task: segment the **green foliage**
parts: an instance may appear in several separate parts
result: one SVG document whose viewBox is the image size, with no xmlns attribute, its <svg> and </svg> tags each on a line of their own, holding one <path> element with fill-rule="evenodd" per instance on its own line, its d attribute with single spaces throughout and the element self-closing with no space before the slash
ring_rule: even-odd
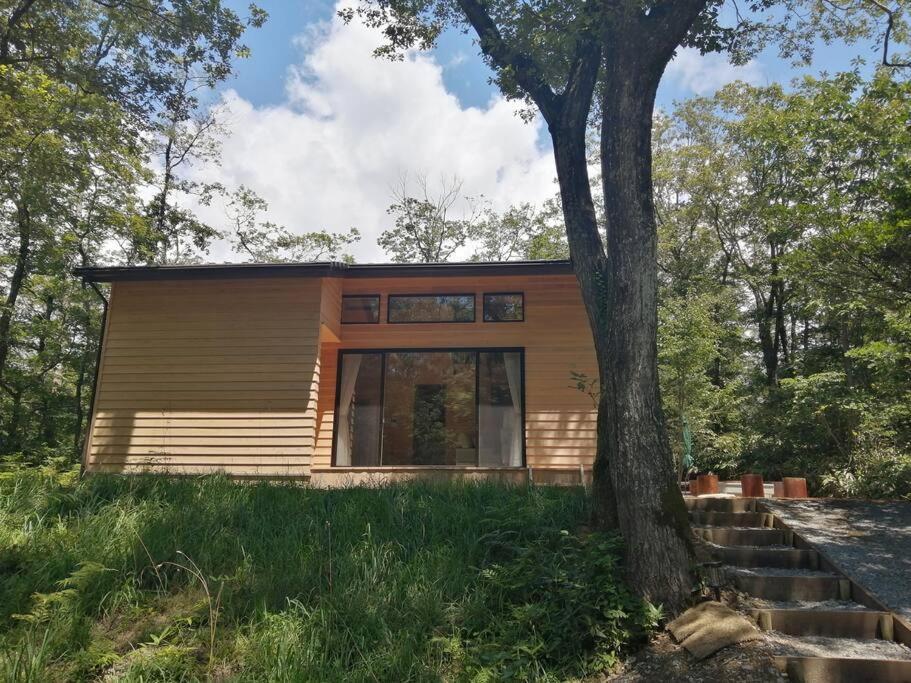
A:
<svg viewBox="0 0 911 683">
<path fill-rule="evenodd" d="M 561 213 L 556 200 L 550 200 L 540 209 L 526 203 L 510 207 L 500 214 L 488 207 L 473 228 L 472 236 L 477 246 L 472 259 L 482 261 L 507 261 L 515 259 L 535 260 L 569 258 L 568 247 Z"/>
<path fill-rule="evenodd" d="M 558 680 L 600 670 L 655 624 L 656 614 L 631 597 L 622 580 L 618 541 L 611 535 L 576 533 L 588 515 L 587 499 L 580 489 L 523 488 L 489 484 L 411 484 L 323 491 L 294 485 L 236 484 L 219 477 L 176 480 L 149 476 L 76 479 L 33 469 L 1 475 L 0 489 L 0 669 L 8 680 L 85 680 L 107 675 L 125 680 L 197 680 L 212 674 L 230 680 L 453 680 L 513 677 Z M 207 661 L 214 632 L 213 662 Z"/>
<path fill-rule="evenodd" d="M 507 98 L 523 100 L 529 105 L 523 114 L 528 118 L 534 117 L 533 94 L 523 88 L 529 82 L 520 71 L 526 71 L 555 93 L 562 92 L 582 41 L 608 35 L 631 19 L 646 26 L 660 38 L 663 31 L 677 30 L 672 3 L 644 3 L 640 0 L 622 0 L 604 5 L 586 3 L 576 0 L 521 2 L 510 0 L 482 3 L 467 3 L 454 0 L 362 0 L 338 11 L 346 23 L 358 19 L 381 30 L 386 41 L 374 51 L 378 57 L 401 60 L 408 49 L 431 49 L 445 30 L 479 30 L 479 47 L 499 89 Z M 756 0 L 736 8 L 736 12 L 723 12 L 724 0 L 708 0 L 694 7 L 698 13 L 681 34 L 680 46 L 697 48 L 702 53 L 725 53 L 733 63 L 744 63 L 769 46 L 777 46 L 780 56 L 798 63 L 810 63 L 815 45 L 821 42 L 842 41 L 849 44 L 869 39 L 880 40 L 887 17 L 877 3 L 852 0 L 837 4 L 812 0 Z M 891 13 L 893 23 L 892 40 L 899 44 L 908 38 L 908 20 L 899 10 Z M 610 53 L 612 59 L 623 60 L 622 53 Z M 658 51 L 651 45 L 641 49 Z M 476 18 L 483 11 L 483 22 Z"/>
<path fill-rule="evenodd" d="M 721 470 L 738 461 L 742 444 L 730 435 L 737 423 L 738 391 L 740 387 L 737 382 L 715 383 L 711 374 L 722 361 L 720 346 L 725 339 L 725 326 L 720 320 L 719 310 L 724 308 L 716 295 L 707 294 L 685 297 L 664 296 L 659 306 L 659 369 L 662 395 L 669 432 L 673 436 L 672 448 L 678 463 L 682 464 L 687 431 L 691 432 L 694 450 L 699 453 L 699 466 L 706 470 Z"/>
<path fill-rule="evenodd" d="M 662 392 L 672 434 L 679 432 L 681 415 L 693 416 L 697 466 L 733 476 L 748 469 L 771 476 L 806 475 L 817 490 L 846 495 L 907 496 L 907 459 L 911 449 L 911 325 L 908 314 L 911 274 L 908 270 L 909 150 L 910 85 L 881 71 L 868 83 L 852 72 L 821 80 L 803 79 L 789 93 L 779 86 L 758 88 L 734 83 L 713 97 L 690 101 L 656 122 L 656 198 L 659 206 L 662 289 L 660 341 Z"/>
<path fill-rule="evenodd" d="M 637 642 L 658 625 L 660 610 L 651 609 L 632 595 L 622 582 L 619 538 L 613 534 L 595 533 L 579 536 L 554 528 L 531 540 L 524 539 L 516 520 L 503 520 L 503 528 L 482 539 L 490 555 L 498 558 L 483 571 L 479 585 L 485 604 L 495 607 L 469 616 L 464 630 L 463 663 L 473 680 L 564 680 L 579 673 L 592 674 L 614 667 L 631 642 Z"/>
<path fill-rule="evenodd" d="M 496 211 L 482 198 L 461 196 L 462 181 L 456 177 L 442 182 L 438 191 L 432 189 L 426 177 L 418 176 L 416 180 L 416 196 L 412 196 L 407 177 L 403 177 L 401 185 L 394 193 L 394 202 L 386 211 L 394 220 L 394 226 L 381 234 L 377 242 L 395 262 L 443 262 L 458 256 L 459 252 L 471 246 L 475 250 L 470 258 L 475 261 L 500 261 L 568 258 L 568 248 L 558 202 L 551 198 L 540 209 L 528 203 L 511 206 L 503 212 Z"/>
<path fill-rule="evenodd" d="M 257 262 L 291 262 L 335 260 L 353 262 L 353 258 L 345 250 L 360 240 L 360 232 L 354 227 L 347 233 L 333 233 L 325 230 L 302 233 L 295 233 L 282 226 L 266 221 L 259 221 L 259 214 L 268 209 L 268 203 L 248 188 L 242 186 L 233 193 L 227 206 L 227 211 L 232 230 L 231 235 L 236 251 Z"/>
</svg>

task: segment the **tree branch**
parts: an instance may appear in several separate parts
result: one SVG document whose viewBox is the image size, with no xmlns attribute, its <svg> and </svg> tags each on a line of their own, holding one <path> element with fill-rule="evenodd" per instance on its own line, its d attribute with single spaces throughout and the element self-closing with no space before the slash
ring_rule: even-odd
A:
<svg viewBox="0 0 911 683">
<path fill-rule="evenodd" d="M 660 64 L 662 70 L 684 38 L 699 15 L 706 8 L 707 0 L 661 0 L 651 8 L 644 22 L 650 26 L 645 33 L 655 52 L 655 58 Z"/>
<path fill-rule="evenodd" d="M 560 107 L 560 98 L 553 91 L 543 77 L 541 69 L 530 56 L 515 50 L 507 44 L 499 30 L 487 11 L 478 0 L 458 0 L 459 5 L 478 36 L 481 49 L 500 69 L 513 71 L 517 82 L 535 103 L 548 123 L 555 119 Z"/>
<path fill-rule="evenodd" d="M 37 0 L 24 0 L 11 14 L 7 22 L 6 28 L 0 40 L 0 60 L 5 64 L 9 56 L 9 44 L 12 37 L 12 31 L 34 4 Z"/>
<path fill-rule="evenodd" d="M 889 46 L 891 34 L 893 30 L 896 11 L 891 9 L 877 0 L 865 0 L 870 4 L 876 7 L 887 15 L 887 25 L 883 40 L 882 63 L 883 66 L 895 68 L 907 68 L 911 67 L 911 62 L 893 62 L 889 60 Z"/>
</svg>

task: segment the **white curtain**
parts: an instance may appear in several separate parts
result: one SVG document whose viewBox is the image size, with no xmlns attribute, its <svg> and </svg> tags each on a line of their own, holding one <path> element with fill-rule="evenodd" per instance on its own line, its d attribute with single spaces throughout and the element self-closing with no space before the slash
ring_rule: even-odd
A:
<svg viewBox="0 0 911 683">
<path fill-rule="evenodd" d="M 505 368 L 512 404 L 511 419 L 508 419 L 504 425 L 504 431 L 509 439 L 508 446 L 505 450 L 504 465 L 517 467 L 522 465 L 522 444 L 523 436 L 522 432 L 521 377 L 521 358 L 520 353 L 503 353 Z"/>
<path fill-rule="evenodd" d="M 351 460 L 352 414 L 351 410 L 354 392 L 362 358 L 361 354 L 347 354 L 342 357 L 342 375 L 340 385 L 338 429 L 336 451 L 336 466 L 351 466 Z"/>
</svg>

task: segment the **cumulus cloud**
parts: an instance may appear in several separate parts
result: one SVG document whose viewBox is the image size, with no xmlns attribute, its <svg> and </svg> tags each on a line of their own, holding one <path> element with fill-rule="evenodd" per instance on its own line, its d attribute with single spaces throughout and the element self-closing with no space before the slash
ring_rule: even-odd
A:
<svg viewBox="0 0 911 683">
<path fill-rule="evenodd" d="M 232 90 L 224 94 L 228 128 L 220 164 L 194 168 L 196 177 L 230 186 L 247 185 L 269 202 L 269 219 L 296 231 L 358 227 L 363 236 L 353 253 L 359 262 L 385 260 L 375 238 L 390 224 L 385 210 L 391 202 L 391 190 L 404 173 L 426 174 L 429 179 L 459 177 L 464 180 L 463 192 L 472 196 L 485 195 L 498 209 L 522 201 L 542 202 L 555 193 L 552 151 L 541 147 L 542 123 L 524 124 L 515 114 L 515 106 L 496 96 L 484 108 L 464 107 L 443 85 L 443 66 L 428 54 L 411 54 L 402 62 L 389 63 L 371 56 L 381 38 L 373 31 L 355 23 L 345 27 L 337 19 L 311 27 L 298 42 L 303 51 L 301 63 L 288 70 L 285 102 L 279 106 L 257 107 Z M 223 221 L 219 207 L 199 208 L 203 217 L 217 224 Z M 230 260 L 229 250 L 222 244 L 209 255 L 216 260 Z"/>
<path fill-rule="evenodd" d="M 696 48 L 683 48 L 678 50 L 675 57 L 666 69 L 665 78 L 679 87 L 699 95 L 710 95 L 728 83 L 739 80 L 752 84 L 759 84 L 766 80 L 761 66 L 755 59 L 741 66 L 732 65 L 724 55 L 712 53 L 702 56 Z"/>
</svg>

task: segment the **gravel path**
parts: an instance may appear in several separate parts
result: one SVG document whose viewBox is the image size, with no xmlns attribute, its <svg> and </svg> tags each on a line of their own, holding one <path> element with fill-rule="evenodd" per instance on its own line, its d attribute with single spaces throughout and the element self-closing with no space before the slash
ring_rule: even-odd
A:
<svg viewBox="0 0 911 683">
<path fill-rule="evenodd" d="M 832 638 L 816 636 L 795 637 L 771 631 L 765 634 L 767 639 L 776 655 L 811 657 L 830 657 L 834 654 L 839 657 L 856 658 L 911 660 L 911 649 L 894 642 L 882 640 L 860 640 L 845 638 Z"/>
<path fill-rule="evenodd" d="M 863 501 L 823 499 L 806 501 L 770 500 L 762 501 L 787 524 L 823 552 L 847 574 L 876 596 L 888 607 L 911 621 L 911 503 L 897 502 L 880 503 Z"/>
</svg>

